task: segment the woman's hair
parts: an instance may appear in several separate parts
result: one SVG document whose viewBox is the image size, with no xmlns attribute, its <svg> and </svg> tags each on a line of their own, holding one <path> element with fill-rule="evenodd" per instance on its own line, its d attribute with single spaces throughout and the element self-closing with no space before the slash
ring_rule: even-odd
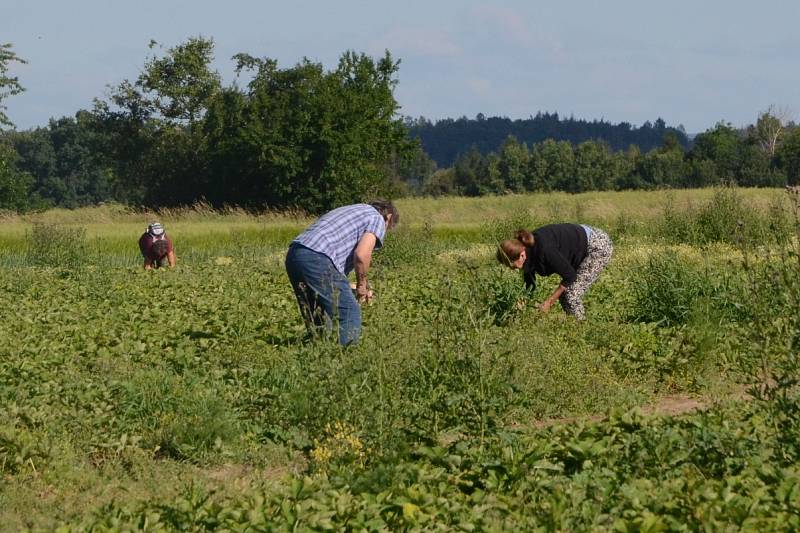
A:
<svg viewBox="0 0 800 533">
<path fill-rule="evenodd" d="M 510 267 L 512 262 L 518 260 L 522 252 L 527 247 L 533 246 L 534 242 L 534 238 L 531 233 L 524 229 L 520 229 L 515 232 L 515 238 L 506 240 L 500 243 L 496 255 L 498 262 Z"/>
<path fill-rule="evenodd" d="M 392 215 L 391 219 L 387 224 L 387 229 L 392 229 L 399 223 L 400 217 L 399 212 L 392 202 L 384 200 L 377 200 L 370 202 L 370 205 L 376 209 L 386 221 L 388 214 Z"/>
<path fill-rule="evenodd" d="M 534 244 L 534 238 L 532 234 L 528 231 L 524 229 L 518 229 L 515 233 L 515 238 L 527 247 L 532 247 Z"/>
</svg>

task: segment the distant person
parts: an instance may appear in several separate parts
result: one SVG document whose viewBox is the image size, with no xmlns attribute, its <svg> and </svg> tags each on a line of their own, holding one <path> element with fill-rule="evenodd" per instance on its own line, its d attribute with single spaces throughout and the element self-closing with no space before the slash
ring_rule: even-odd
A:
<svg viewBox="0 0 800 533">
<path fill-rule="evenodd" d="M 591 226 L 565 223 L 542 226 L 532 232 L 522 229 L 516 231 L 515 238 L 503 241 L 499 246 L 497 253 L 498 261 L 514 269 L 522 269 L 525 283 L 528 289 L 533 290 L 536 284 L 535 275 L 548 276 L 555 273 L 562 277 L 560 283 L 554 292 L 538 307 L 546 313 L 558 299 L 564 311 L 582 321 L 585 317 L 583 296 L 604 269 L 613 254 L 613 244 L 609 236 L 604 232 Z"/>
<path fill-rule="evenodd" d="M 168 237 L 162 224 L 155 222 L 147 226 L 147 231 L 139 238 L 139 245 L 141 253 L 144 259 L 144 269 L 149 270 L 165 266 L 174 267 L 176 263 L 176 259 L 173 244 L 169 237 Z"/>
<path fill-rule="evenodd" d="M 382 247 L 386 231 L 393 228 L 399 221 L 398 211 L 390 201 L 376 201 L 369 204 L 357 204 L 340 207 L 323 215 L 306 230 L 292 241 L 285 260 L 286 270 L 306 325 L 311 333 L 315 334 L 333 329 L 334 321 L 338 321 L 338 340 L 341 345 L 357 344 L 361 331 L 361 310 L 359 304 L 371 302 L 372 294 L 367 281 L 367 274 L 370 267 L 373 251 Z M 347 275 L 355 269 L 356 274 L 355 289 L 351 288 Z"/>
</svg>

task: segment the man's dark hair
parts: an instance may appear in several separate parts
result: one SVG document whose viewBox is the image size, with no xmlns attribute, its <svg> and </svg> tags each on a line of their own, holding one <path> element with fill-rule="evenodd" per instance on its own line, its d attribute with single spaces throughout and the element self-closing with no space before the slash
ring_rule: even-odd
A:
<svg viewBox="0 0 800 533">
<path fill-rule="evenodd" d="M 387 225 L 387 229 L 391 229 L 396 226 L 400 219 L 399 212 L 392 202 L 384 200 L 375 200 L 369 203 L 373 207 L 380 213 L 385 220 L 390 213 L 392 215 L 391 219 Z"/>
</svg>

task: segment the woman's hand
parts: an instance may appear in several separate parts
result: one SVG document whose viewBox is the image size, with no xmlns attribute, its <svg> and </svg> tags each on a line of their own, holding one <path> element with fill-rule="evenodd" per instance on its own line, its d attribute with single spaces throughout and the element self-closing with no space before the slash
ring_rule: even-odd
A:
<svg viewBox="0 0 800 533">
<path fill-rule="evenodd" d="M 566 286 L 561 283 L 547 299 L 538 306 L 542 312 L 547 313 L 555 301 L 557 301 L 566 290 Z"/>
</svg>

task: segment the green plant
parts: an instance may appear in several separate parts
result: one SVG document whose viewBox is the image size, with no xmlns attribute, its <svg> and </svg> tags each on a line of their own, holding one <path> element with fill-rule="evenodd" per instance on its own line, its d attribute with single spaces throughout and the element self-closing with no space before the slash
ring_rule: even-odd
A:
<svg viewBox="0 0 800 533">
<path fill-rule="evenodd" d="M 630 318 L 643 322 L 653 322 L 666 326 L 682 324 L 688 320 L 695 306 L 704 284 L 703 275 L 694 269 L 673 252 L 666 251 L 652 254 L 648 259 L 646 266 L 639 271 L 633 281 L 632 289 L 634 300 Z"/>
<path fill-rule="evenodd" d="M 142 273 L 135 240 L 141 230 L 140 214 L 96 209 L 12 217 L 0 230 L 0 304 L 15 319 L 0 321 L 0 406 L 0 455 L 5 461 L 0 498 L 0 521 L 10 529 L 103 528 L 226 529 L 554 529 L 571 530 L 792 528 L 796 519 L 798 415 L 792 358 L 798 347 L 794 233 L 754 242 L 741 239 L 742 251 L 724 243 L 668 245 L 659 240 L 660 197 L 606 193 L 576 197 L 511 196 L 437 201 L 425 217 L 428 228 L 409 218 L 376 254 L 371 279 L 378 298 L 362 310 L 364 330 L 358 347 L 303 341 L 305 331 L 282 264 L 287 243 L 306 221 L 260 218 L 242 214 L 170 213 L 181 265 L 169 273 Z M 623 211 L 637 228 L 616 243 L 615 258 L 587 296 L 590 318 L 578 323 L 555 308 L 545 315 L 530 305 L 519 311 L 515 302 L 525 290 L 518 273 L 501 266 L 492 257 L 496 241 L 516 229 L 515 214 L 544 211 L 549 200 L 563 203 L 562 215 L 581 199 L 587 218 L 614 221 Z M 16 258 L 25 248 L 29 221 L 58 222 L 71 228 L 83 219 L 99 268 L 83 268 L 79 279 L 52 268 L 30 268 Z M 675 418 L 645 417 L 630 408 L 664 409 L 665 394 L 688 395 L 709 411 Z M 720 406 L 742 372 L 769 384 L 763 399 Z M 709 191 L 676 192 L 674 208 L 695 228 L 697 210 L 685 204 L 690 196 L 698 206 L 714 197 Z M 745 206 L 764 204 L 767 191 L 740 191 Z M 548 293 L 559 281 L 553 276 L 540 280 L 539 293 Z"/>
<path fill-rule="evenodd" d="M 70 269 L 85 265 L 89 259 L 85 228 L 64 226 L 54 224 L 36 223 L 32 228 L 27 238 L 28 243 L 26 259 L 28 264 L 32 266 L 58 267 Z"/>
<path fill-rule="evenodd" d="M 485 298 L 488 306 L 488 312 L 496 325 L 505 325 L 523 310 L 531 295 L 522 282 L 518 273 L 503 269 L 496 272 L 488 279 Z"/>
</svg>

